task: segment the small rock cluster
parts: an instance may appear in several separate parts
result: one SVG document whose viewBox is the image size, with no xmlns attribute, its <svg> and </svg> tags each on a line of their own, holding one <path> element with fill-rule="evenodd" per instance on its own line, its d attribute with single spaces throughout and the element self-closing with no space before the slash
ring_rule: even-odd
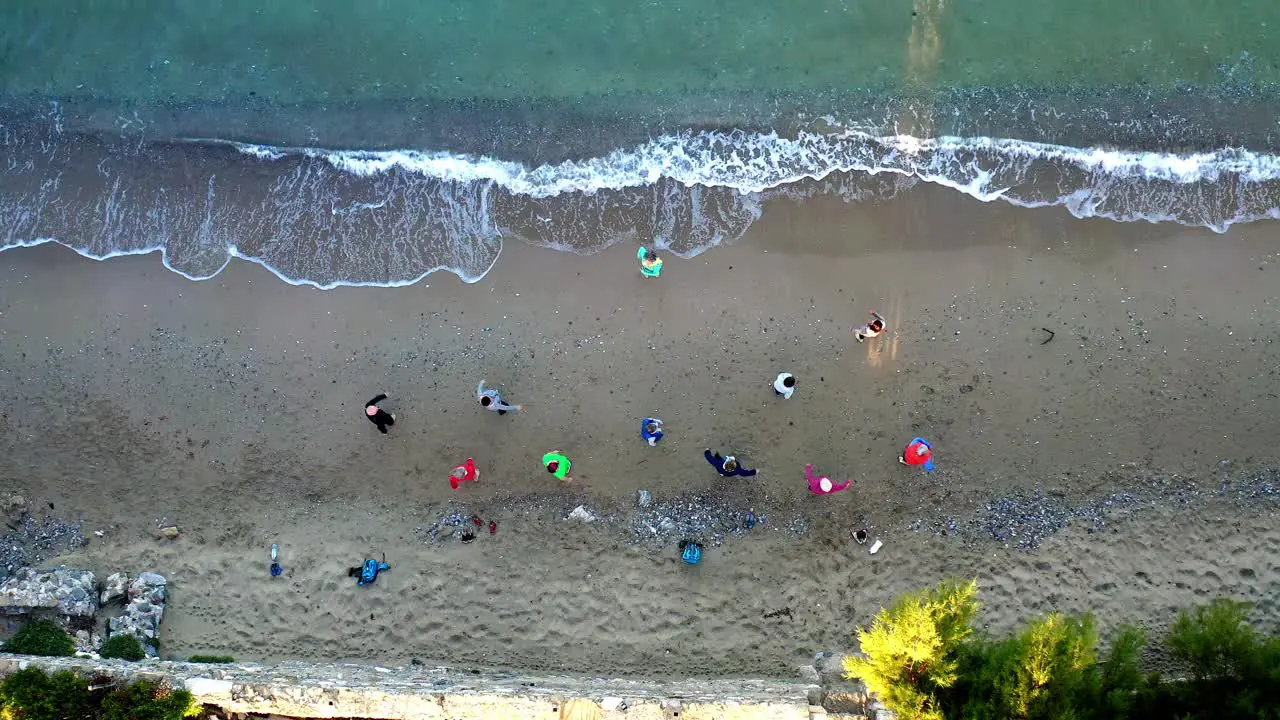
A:
<svg viewBox="0 0 1280 720">
<path fill-rule="evenodd" d="M 40 613 L 70 617 L 92 617 L 99 608 L 95 576 L 91 571 L 62 568 L 40 571 L 30 568 L 22 568 L 0 585 L 0 603 L 6 614 L 15 615 Z"/>
<path fill-rule="evenodd" d="M 751 507 L 730 500 L 706 498 L 699 496 L 685 496 L 658 500 L 648 491 L 642 490 L 637 493 L 635 511 L 629 517 L 625 527 L 632 545 L 659 545 L 673 543 L 684 538 L 698 538 L 717 546 L 721 545 L 727 536 L 741 536 L 768 522 L 768 517 L 763 514 L 757 515 Z M 776 527 L 799 537 L 808 532 L 807 521 L 796 515 L 789 523 Z"/>
<path fill-rule="evenodd" d="M 61 554 L 82 547 L 85 543 L 81 525 L 49 517 L 38 519 L 29 512 L 26 499 L 15 493 L 0 499 L 0 515 L 8 531 L 0 533 L 0 578 L 7 577 L 21 569 L 41 562 L 44 558 Z"/>
<path fill-rule="evenodd" d="M 150 572 L 143 572 L 127 586 L 127 590 L 121 591 L 128 579 L 127 575 L 119 572 L 108 577 L 102 596 L 103 604 L 127 598 L 123 613 L 117 617 L 110 618 L 109 625 L 110 635 L 122 633 L 131 634 L 139 640 L 148 656 L 157 657 L 156 643 L 167 597 L 167 581 L 163 576 Z"/>
<path fill-rule="evenodd" d="M 52 619 L 74 628 L 77 651 L 94 654 L 101 645 L 102 637 L 89 629 L 98 610 L 114 603 L 124 602 L 123 613 L 107 621 L 110 634 L 127 633 L 139 638 L 149 656 L 157 657 L 156 643 L 167 597 L 166 578 L 155 573 L 145 572 L 134 578 L 124 573 L 111 574 L 100 589 L 92 571 L 60 567 L 47 570 L 22 568 L 0 585 L 0 614 Z"/>
</svg>

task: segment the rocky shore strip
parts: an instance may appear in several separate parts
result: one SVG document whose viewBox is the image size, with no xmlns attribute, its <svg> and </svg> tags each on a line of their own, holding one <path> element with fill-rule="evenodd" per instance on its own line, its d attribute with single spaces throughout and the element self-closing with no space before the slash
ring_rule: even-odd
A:
<svg viewBox="0 0 1280 720">
<path fill-rule="evenodd" d="M 167 599 L 167 581 L 163 576 L 150 571 L 134 576 L 124 573 L 113 573 L 100 584 L 92 571 L 59 567 L 45 570 L 22 568 L 0 584 L 0 612 L 10 626 L 36 619 L 50 619 L 62 625 L 75 639 L 78 652 L 94 657 L 106 638 L 118 634 L 129 634 L 138 639 L 148 657 L 158 657 L 159 633 Z"/>
<path fill-rule="evenodd" d="M 287 662 L 270 665 L 235 663 L 212 665 L 148 660 L 140 662 L 0 655 L 0 675 L 31 665 L 51 672 L 69 669 L 91 677 L 128 680 L 145 675 L 188 690 L 217 718 L 228 720 L 249 716 L 257 718 L 411 718 L 415 720 L 489 720 L 498 717 L 557 719 L 564 703 L 583 700 L 597 706 L 602 720 L 849 720 L 882 717 L 857 687 L 830 677 L 838 671 L 842 656 L 821 654 L 794 680 L 738 679 L 641 680 L 513 673 L 479 668 L 470 669 L 412 664 L 403 667 Z"/>
</svg>

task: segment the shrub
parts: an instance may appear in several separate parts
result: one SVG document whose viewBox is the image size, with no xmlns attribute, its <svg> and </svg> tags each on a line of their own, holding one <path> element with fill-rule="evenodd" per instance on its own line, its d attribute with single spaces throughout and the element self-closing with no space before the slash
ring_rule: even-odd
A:
<svg viewBox="0 0 1280 720">
<path fill-rule="evenodd" d="M 72 656 L 75 652 L 75 643 L 69 634 L 60 626 L 49 620 L 35 620 L 25 624 L 4 645 L 4 651 L 12 653 L 45 656 Z"/>
<path fill-rule="evenodd" d="M 1169 633 L 1166 644 L 1175 658 L 1187 664 L 1196 679 L 1203 681 L 1220 679 L 1239 675 L 1257 651 L 1259 640 L 1254 630 L 1246 624 L 1249 604 L 1221 598 L 1208 605 L 1196 608 L 1190 613 L 1183 611 Z"/>
<path fill-rule="evenodd" d="M 938 690 L 950 687 L 957 681 L 957 659 L 961 644 L 972 632 L 971 621 L 977 610 L 976 582 L 943 581 L 937 588 L 907 594 L 898 599 L 891 609 L 880 609 L 869 628 L 859 628 L 857 634 L 864 657 L 845 657 L 844 668 L 846 677 L 859 679 L 892 711 L 905 720 L 939 720 L 943 717 L 936 695 Z"/>
<path fill-rule="evenodd" d="M 1095 656 L 1097 637 L 1091 616 L 1077 618 L 1053 613 L 1035 620 L 1016 636 L 1002 641 L 968 643 L 961 654 L 960 675 L 947 707 L 950 716 L 977 720 L 1003 718 L 1029 719 L 1036 718 L 1096 717 L 1091 711 L 1099 706 L 1102 689 Z"/>
<path fill-rule="evenodd" d="M 184 690 L 173 690 L 150 680 L 138 680 L 125 687 L 111 692 L 102 701 L 99 716 L 100 720 L 179 720 L 199 714 L 202 708 L 194 702 L 191 692 Z"/>
<path fill-rule="evenodd" d="M 188 662 L 193 663 L 230 663 L 235 662 L 233 656 L 221 655 L 198 655 L 189 656 Z"/>
<path fill-rule="evenodd" d="M 1141 628 L 1130 626 L 1121 626 L 1102 665 L 1099 680 L 1100 685 L 1096 702 L 1098 713 L 1104 717 L 1130 717 L 1136 701 L 1136 696 L 1149 682 L 1158 682 L 1158 675 L 1144 676 L 1138 664 L 1147 637 Z"/>
<path fill-rule="evenodd" d="M 108 659 L 120 659 L 130 661 L 142 661 L 146 656 L 141 643 L 135 636 L 125 633 L 112 635 L 104 642 L 99 651 L 100 657 Z"/>
<path fill-rule="evenodd" d="M 1190 683 L 1167 683 L 1152 690 L 1148 699 L 1156 706 L 1175 706 L 1188 718 L 1280 718 L 1280 638 L 1263 636 L 1245 623 L 1249 604 L 1219 598 L 1209 605 L 1182 612 L 1165 642 L 1172 656 L 1186 665 L 1195 680 Z"/>
<path fill-rule="evenodd" d="M 0 685 L 0 701 L 6 718 L 17 717 L 23 720 L 92 720 L 95 716 L 93 699 L 88 687 L 88 681 L 69 671 L 58 672 L 51 676 L 36 668 L 28 668 L 11 673 Z"/>
</svg>

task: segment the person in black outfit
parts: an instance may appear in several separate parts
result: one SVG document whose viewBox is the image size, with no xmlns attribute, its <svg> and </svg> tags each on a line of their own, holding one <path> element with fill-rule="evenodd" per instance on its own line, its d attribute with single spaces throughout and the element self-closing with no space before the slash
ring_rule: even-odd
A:
<svg viewBox="0 0 1280 720">
<path fill-rule="evenodd" d="M 384 434 L 388 433 L 387 427 L 395 424 L 395 414 L 387 413 L 376 405 L 388 397 L 385 393 L 381 393 L 365 404 L 365 413 L 367 418 L 377 426 L 379 431 Z"/>
<path fill-rule="evenodd" d="M 756 474 L 756 469 L 748 469 L 739 465 L 736 458 L 732 455 L 726 456 L 721 456 L 718 452 L 713 454 L 709 448 L 704 451 L 704 456 L 709 463 L 724 477 L 732 477 L 736 476 L 745 477 L 750 477 Z"/>
</svg>

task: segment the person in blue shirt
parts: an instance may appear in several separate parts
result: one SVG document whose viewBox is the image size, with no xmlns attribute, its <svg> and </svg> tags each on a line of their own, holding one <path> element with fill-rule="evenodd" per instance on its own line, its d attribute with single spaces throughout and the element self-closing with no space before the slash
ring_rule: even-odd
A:
<svg viewBox="0 0 1280 720">
<path fill-rule="evenodd" d="M 656 446 L 657 442 L 663 438 L 664 434 L 662 427 L 663 423 L 662 420 L 655 418 L 644 418 L 642 422 L 641 431 L 642 438 L 651 446 Z"/>
<path fill-rule="evenodd" d="M 375 582 L 379 574 L 390 569 L 390 565 L 385 562 L 385 555 L 382 561 L 370 559 L 364 561 L 363 565 L 359 567 L 348 568 L 348 576 L 357 579 L 357 585 L 363 586 Z"/>
<path fill-rule="evenodd" d="M 721 456 L 718 452 L 713 454 L 710 449 L 704 449 L 704 458 L 724 477 L 733 477 L 737 476 L 746 477 L 750 477 L 756 475 L 757 469 L 748 469 L 739 465 L 735 456 L 731 455 L 725 456 Z"/>
<path fill-rule="evenodd" d="M 685 539 L 680 541 L 678 546 L 681 551 L 681 558 L 686 564 L 695 565 L 699 564 L 702 558 L 702 547 L 700 543 L 692 540 Z"/>
</svg>

